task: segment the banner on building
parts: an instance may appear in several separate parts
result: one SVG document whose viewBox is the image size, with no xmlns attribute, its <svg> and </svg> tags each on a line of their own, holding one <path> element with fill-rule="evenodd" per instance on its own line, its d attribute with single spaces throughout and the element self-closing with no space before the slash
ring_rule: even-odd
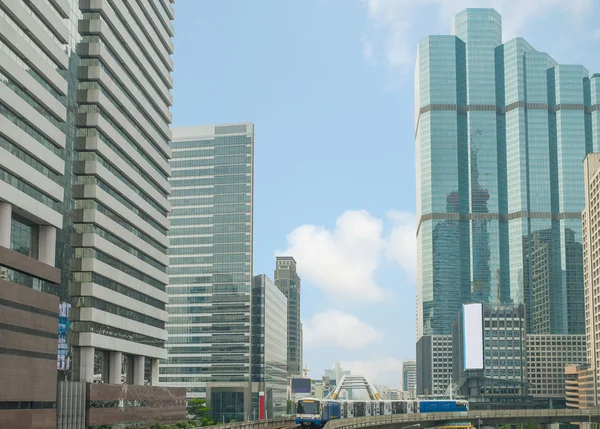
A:
<svg viewBox="0 0 600 429">
<path fill-rule="evenodd" d="M 71 304 L 62 302 L 59 306 L 59 315 L 58 338 L 58 350 L 57 369 L 64 371 L 70 369 L 70 358 L 68 355 L 67 334 L 70 328 L 70 322 L 68 318 L 68 314 L 71 306 Z"/>
</svg>

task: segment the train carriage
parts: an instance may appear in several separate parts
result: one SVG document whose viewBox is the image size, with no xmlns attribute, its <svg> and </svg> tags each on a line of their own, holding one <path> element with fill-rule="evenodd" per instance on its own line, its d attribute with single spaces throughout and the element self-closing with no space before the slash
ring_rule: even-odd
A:
<svg viewBox="0 0 600 429">
<path fill-rule="evenodd" d="M 319 428 L 323 426 L 330 420 L 344 418 L 367 417 L 385 415 L 440 412 L 449 412 L 468 411 L 468 401 L 462 400 L 358 400 L 344 401 L 310 398 L 304 398 L 297 401 L 297 407 L 296 424 L 301 425 L 305 428 Z"/>
</svg>

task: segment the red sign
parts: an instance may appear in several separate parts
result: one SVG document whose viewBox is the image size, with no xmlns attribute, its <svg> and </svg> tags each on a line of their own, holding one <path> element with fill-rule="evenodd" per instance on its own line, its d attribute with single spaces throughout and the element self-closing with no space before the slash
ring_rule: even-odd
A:
<svg viewBox="0 0 600 429">
<path fill-rule="evenodd" d="M 259 418 L 260 420 L 264 420 L 265 418 L 265 397 L 264 392 L 259 392 Z"/>
</svg>

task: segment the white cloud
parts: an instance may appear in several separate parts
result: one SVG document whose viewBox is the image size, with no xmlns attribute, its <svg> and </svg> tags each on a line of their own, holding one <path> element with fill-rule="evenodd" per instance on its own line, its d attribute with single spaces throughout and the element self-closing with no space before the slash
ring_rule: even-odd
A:
<svg viewBox="0 0 600 429">
<path fill-rule="evenodd" d="M 386 251 L 386 255 L 397 263 L 403 268 L 404 272 L 410 276 L 411 280 L 416 279 L 417 248 L 416 233 L 416 215 L 404 212 L 390 211 L 387 216 L 393 221 L 393 226 L 387 242 Z"/>
<path fill-rule="evenodd" d="M 402 361 L 392 357 L 381 357 L 373 360 L 358 360 L 341 362 L 341 367 L 346 370 L 351 370 L 353 375 L 361 375 L 366 377 L 372 384 L 382 384 L 394 388 L 400 388 Z"/>
<path fill-rule="evenodd" d="M 331 310 L 315 314 L 309 321 L 303 321 L 303 337 L 304 343 L 307 348 L 314 348 L 333 347 L 354 350 L 364 349 L 367 346 L 381 342 L 383 338 L 383 334 L 364 322 L 360 320 L 355 316 L 341 311 L 329 309 Z"/>
<path fill-rule="evenodd" d="M 291 255 L 296 259 L 300 276 L 308 283 L 319 288 L 335 301 L 381 301 L 384 297 L 384 288 L 377 283 L 375 276 L 377 269 L 383 264 L 385 256 L 398 263 L 403 270 L 414 277 L 416 239 L 414 235 L 414 216 L 393 211 L 387 216 L 392 222 L 392 229 L 389 236 L 384 236 L 384 222 L 365 211 L 345 211 L 336 221 L 333 231 L 321 226 L 305 225 L 296 228 L 287 237 L 288 247 L 283 251 L 276 251 L 277 255 Z"/>
<path fill-rule="evenodd" d="M 382 253 L 385 243 L 382 237 L 383 227 L 382 221 L 373 217 L 367 211 L 346 211 L 337 219 L 335 229 L 331 231 L 325 228 L 312 225 L 304 225 L 295 229 L 287 236 L 288 246 L 285 251 L 276 253 L 284 255 L 292 255 L 298 263 L 299 273 L 305 280 L 338 299 L 348 298 L 362 300 L 377 301 L 383 299 L 383 290 L 375 281 L 374 274 L 380 263 Z"/>
<path fill-rule="evenodd" d="M 365 0 L 368 15 L 372 25 L 372 31 L 363 38 L 363 43 L 370 43 L 372 47 L 371 53 L 378 51 L 378 46 L 382 47 L 383 55 L 391 73 L 398 79 L 405 80 L 407 74 L 413 70 L 418 40 L 430 34 L 449 34 L 455 14 L 468 7 L 494 7 L 503 17 L 503 37 L 505 41 L 517 36 L 523 36 L 523 32 L 534 22 L 557 17 L 554 23 L 564 23 L 571 31 L 548 31 L 548 38 L 554 38 L 555 43 L 563 43 L 565 37 L 570 37 L 573 42 L 586 36 L 583 22 L 591 18 L 591 10 L 597 6 L 595 0 L 530 0 L 519 2 L 517 6 L 514 0 L 480 0 L 476 2 L 467 0 Z"/>
</svg>

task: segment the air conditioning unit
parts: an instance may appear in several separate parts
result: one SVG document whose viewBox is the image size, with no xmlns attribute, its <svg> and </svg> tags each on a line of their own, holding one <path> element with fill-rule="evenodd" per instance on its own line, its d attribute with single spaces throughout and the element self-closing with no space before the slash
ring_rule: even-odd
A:
<svg viewBox="0 0 600 429">
<path fill-rule="evenodd" d="M 0 279 L 3 280 L 8 280 L 8 268 L 4 267 L 0 267 Z"/>
</svg>

